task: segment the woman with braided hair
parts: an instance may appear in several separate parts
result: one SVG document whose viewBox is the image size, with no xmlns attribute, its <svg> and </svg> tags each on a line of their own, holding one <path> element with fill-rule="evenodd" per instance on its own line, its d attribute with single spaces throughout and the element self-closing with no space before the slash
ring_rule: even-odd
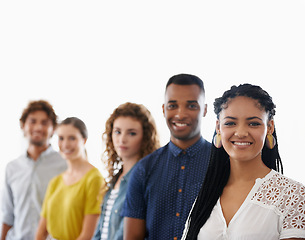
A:
<svg viewBox="0 0 305 240">
<path fill-rule="evenodd" d="M 278 150 L 278 146 L 274 123 L 275 106 L 269 94 L 260 87 L 249 84 L 243 84 L 238 86 L 234 86 L 214 101 L 214 109 L 217 116 L 216 126 L 208 171 L 204 182 L 187 220 L 182 239 L 193 239 L 216 240 L 227 239 L 242 240 L 305 239 L 305 187 L 301 184 L 282 175 L 283 169 Z"/>
</svg>

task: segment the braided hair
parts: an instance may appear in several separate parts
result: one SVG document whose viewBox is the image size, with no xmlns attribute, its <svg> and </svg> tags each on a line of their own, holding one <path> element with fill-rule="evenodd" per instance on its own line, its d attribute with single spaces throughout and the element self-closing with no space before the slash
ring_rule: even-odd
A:
<svg viewBox="0 0 305 240">
<path fill-rule="evenodd" d="M 189 217 L 187 224 L 188 228 L 186 234 L 185 239 L 190 240 L 197 239 L 200 230 L 209 218 L 212 211 L 223 191 L 223 190 L 227 183 L 230 175 L 230 161 L 229 156 L 226 152 L 223 147 L 217 148 L 212 144 L 209 166 L 207 171 L 206 176 L 198 196 Z M 236 97 L 241 96 L 248 97 L 258 101 L 260 105 L 260 107 L 266 111 L 268 115 L 268 120 L 271 120 L 275 114 L 275 107 L 276 107 L 268 93 L 261 88 L 261 87 L 249 84 L 242 84 L 238 86 L 232 86 L 231 89 L 225 92 L 222 97 L 215 99 L 214 106 L 214 112 L 219 120 L 219 115 L 222 110 L 227 108 L 230 101 Z M 280 156 L 278 150 L 278 143 L 275 129 L 273 135 L 276 140 L 276 144 L 272 150 L 264 146 L 262 150 L 262 160 L 266 166 L 279 172 L 283 173 L 283 168 Z M 216 134 L 215 130 L 214 137 Z"/>
</svg>

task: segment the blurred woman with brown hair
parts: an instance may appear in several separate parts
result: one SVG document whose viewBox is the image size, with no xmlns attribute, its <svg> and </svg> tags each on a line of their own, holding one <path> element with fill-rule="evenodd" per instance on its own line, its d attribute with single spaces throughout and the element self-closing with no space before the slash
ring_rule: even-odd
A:
<svg viewBox="0 0 305 240">
<path fill-rule="evenodd" d="M 108 179 L 109 190 L 107 192 L 102 205 L 102 213 L 94 235 L 94 240 L 103 239 L 109 239 L 114 240 L 123 239 L 123 218 L 120 213 L 123 207 L 126 194 L 128 181 L 131 171 L 136 163 L 142 158 L 159 148 L 159 140 L 154 120 L 150 112 L 142 105 L 128 102 L 117 107 L 107 121 L 105 131 L 103 135 L 106 143 L 106 146 L 104 163 L 109 174 Z"/>
</svg>

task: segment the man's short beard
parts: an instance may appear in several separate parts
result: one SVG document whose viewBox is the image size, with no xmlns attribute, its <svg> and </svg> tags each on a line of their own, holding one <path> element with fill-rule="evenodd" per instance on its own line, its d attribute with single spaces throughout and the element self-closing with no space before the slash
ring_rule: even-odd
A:
<svg viewBox="0 0 305 240">
<path fill-rule="evenodd" d="M 35 146 L 40 147 L 42 147 L 45 143 L 45 141 L 36 141 L 30 140 L 30 143 Z"/>
</svg>

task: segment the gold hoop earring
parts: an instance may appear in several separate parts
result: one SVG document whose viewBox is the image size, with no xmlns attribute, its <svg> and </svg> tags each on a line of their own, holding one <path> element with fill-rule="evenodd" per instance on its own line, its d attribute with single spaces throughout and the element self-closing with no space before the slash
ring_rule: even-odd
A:
<svg viewBox="0 0 305 240">
<path fill-rule="evenodd" d="M 221 148 L 222 146 L 221 137 L 221 135 L 222 134 L 218 133 L 214 136 L 213 141 L 213 143 L 216 148 Z"/>
<path fill-rule="evenodd" d="M 269 133 L 270 134 L 267 134 L 265 143 L 267 148 L 269 149 L 273 149 L 276 144 L 276 140 L 273 135 Z"/>
</svg>

